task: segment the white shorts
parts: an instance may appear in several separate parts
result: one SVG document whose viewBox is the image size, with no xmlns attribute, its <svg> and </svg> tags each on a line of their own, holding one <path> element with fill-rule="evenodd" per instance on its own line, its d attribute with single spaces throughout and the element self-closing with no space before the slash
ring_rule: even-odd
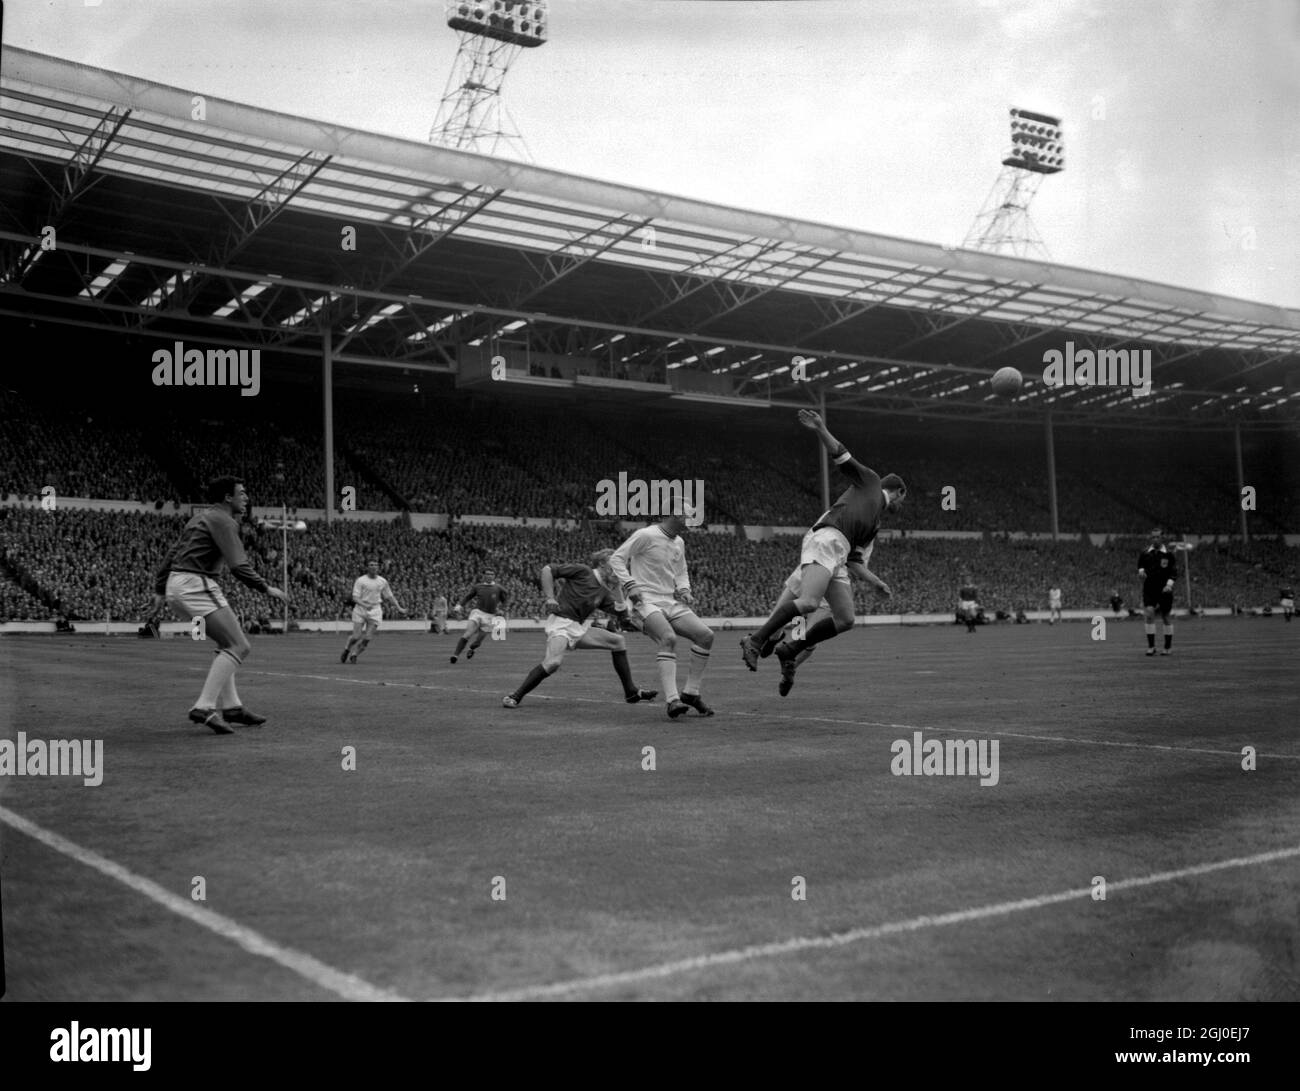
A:
<svg viewBox="0 0 1300 1091">
<path fill-rule="evenodd" d="M 355 623 L 364 623 L 368 621 L 372 621 L 377 624 L 382 621 L 382 606 L 377 606 L 368 608 L 355 603 L 352 614 L 352 621 Z"/>
<path fill-rule="evenodd" d="M 662 612 L 667 621 L 671 622 L 692 612 L 690 607 L 669 596 L 665 596 L 642 593 L 640 604 L 634 607 L 638 614 L 643 620 L 657 612 Z"/>
<path fill-rule="evenodd" d="M 1049 608 L 1059 610 L 1061 607 L 1061 598 L 1053 598 L 1049 600 Z"/>
<path fill-rule="evenodd" d="M 801 544 L 800 567 L 812 563 L 817 563 L 829 571 L 834 579 L 842 579 L 847 582 L 848 578 L 846 563 L 850 550 L 849 542 L 842 532 L 830 527 L 823 527 L 806 532 Z"/>
<path fill-rule="evenodd" d="M 470 611 L 468 622 L 472 622 L 477 623 L 480 628 L 489 632 L 492 631 L 500 619 L 500 615 L 490 614 L 476 608 Z"/>
<path fill-rule="evenodd" d="M 593 624 L 590 618 L 583 622 L 550 614 L 544 622 L 544 630 L 548 639 L 560 634 L 566 638 L 568 648 L 573 649 Z"/>
<path fill-rule="evenodd" d="M 1294 609 L 1294 600 L 1290 598 L 1284 598 L 1280 600 L 1280 604 L 1283 609 Z"/>
<path fill-rule="evenodd" d="M 195 573 L 178 571 L 169 573 L 165 593 L 167 603 L 178 613 L 189 619 L 206 616 L 222 608 L 228 607 L 228 603 L 216 581 L 210 577 Z"/>
<path fill-rule="evenodd" d="M 978 603 L 973 600 L 959 600 L 959 614 L 965 616 L 978 613 Z"/>
<path fill-rule="evenodd" d="M 802 592 L 803 565 L 799 564 L 783 584 L 797 598 Z M 851 587 L 851 582 L 846 568 L 842 568 L 840 572 L 832 577 L 831 583 L 841 583 L 847 587 Z M 830 607 L 824 597 L 821 601 L 821 606 Z"/>
</svg>

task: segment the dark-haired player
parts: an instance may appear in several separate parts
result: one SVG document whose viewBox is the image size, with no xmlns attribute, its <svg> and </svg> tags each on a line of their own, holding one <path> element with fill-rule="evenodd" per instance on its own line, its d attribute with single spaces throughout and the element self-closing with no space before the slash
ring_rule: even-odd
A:
<svg viewBox="0 0 1300 1091">
<path fill-rule="evenodd" d="M 471 602 L 475 603 L 470 612 L 466 628 L 450 657 L 450 663 L 455 664 L 468 643 L 467 659 L 472 659 L 476 651 L 482 643 L 497 627 L 506 625 L 506 618 L 501 609 L 508 603 L 509 593 L 505 588 L 496 582 L 494 570 L 489 568 L 483 571 L 483 580 L 470 589 L 458 605 L 462 609 Z"/>
<path fill-rule="evenodd" d="M 204 491 L 211 507 L 189 518 L 180 538 L 157 570 L 152 616 L 161 610 L 164 601 L 188 620 L 203 618 L 203 632 L 217 644 L 218 650 L 199 697 L 189 714 L 190 721 L 206 725 L 217 734 L 233 733 L 232 725 L 259 726 L 266 720 L 243 709 L 234 681 L 234 673 L 252 649 L 216 579 L 227 566 L 233 576 L 246 586 L 280 600 L 288 599 L 285 592 L 269 585 L 251 566 L 240 539 L 236 518 L 248 509 L 248 493 L 239 478 L 227 476 L 211 480 Z"/>
<path fill-rule="evenodd" d="M 904 481 L 894 473 L 883 478 L 853 458 L 844 446 L 827 430 L 819 414 L 810 410 L 799 410 L 799 424 L 817 433 L 822 444 L 851 484 L 805 535 L 801 546 L 799 591 L 791 594 L 783 593 L 771 615 L 759 629 L 740 642 L 743 660 L 750 671 L 757 670 L 757 660 L 774 635 L 797 616 L 812 614 L 824 598 L 830 606 L 831 615 L 812 623 L 801 640 L 782 642 L 776 649 L 783 663 L 800 652 L 851 628 L 855 616 L 846 563 L 852 551 L 862 551 L 874 541 L 884 512 L 899 510 L 907 493 Z"/>
<path fill-rule="evenodd" d="M 636 628 L 627 618 L 628 603 L 615 598 L 610 589 L 618 586 L 609 564 L 610 548 L 593 554 L 591 567 L 580 564 L 547 565 L 541 570 L 540 577 L 549 615 L 543 625 L 547 639 L 546 650 L 541 663 L 533 668 L 517 689 L 502 700 L 503 707 L 516 708 L 527 694 L 558 669 L 568 649 L 610 651 L 627 703 L 653 700 L 658 691 L 640 689 L 633 681 L 626 650 L 626 641 L 621 633 L 592 627 L 591 616 L 598 608 L 620 619 L 622 628 Z"/>
<path fill-rule="evenodd" d="M 1175 556 L 1166 548 L 1163 531 L 1158 528 L 1151 531 L 1148 548 L 1139 556 L 1138 572 L 1143 581 L 1143 597 L 1145 632 L 1148 646 L 1146 656 L 1156 655 L 1155 638 L 1155 614 L 1160 613 L 1163 623 L 1164 646 L 1161 655 L 1170 655 L 1173 631 L 1171 616 L 1174 586 L 1178 574 Z"/>
<path fill-rule="evenodd" d="M 676 499 L 670 513 L 655 524 L 635 530 L 612 554 L 609 562 L 614 575 L 639 618 L 645 634 L 657 643 L 657 664 L 665 696 L 667 717 L 675 719 L 693 708 L 699 716 L 710 717 L 715 711 L 701 697 L 702 679 L 710 661 L 714 633 L 692 610 L 693 599 L 681 535 L 690 525 L 688 515 L 693 514 L 680 499 Z M 676 642 L 679 635 L 691 640 L 687 685 L 678 693 Z"/>
<path fill-rule="evenodd" d="M 353 610 L 352 614 L 353 631 L 339 661 L 355 664 L 377 631 L 383 616 L 383 602 L 388 601 L 399 614 L 405 615 L 406 611 L 400 604 L 393 593 L 387 579 L 379 575 L 379 562 L 371 558 L 367 563 L 367 571 L 355 581 L 352 592 Z"/>
</svg>

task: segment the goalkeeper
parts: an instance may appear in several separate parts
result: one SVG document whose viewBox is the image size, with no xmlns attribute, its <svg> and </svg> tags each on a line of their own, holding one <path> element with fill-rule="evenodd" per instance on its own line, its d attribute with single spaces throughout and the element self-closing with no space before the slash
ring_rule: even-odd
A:
<svg viewBox="0 0 1300 1091">
<path fill-rule="evenodd" d="M 547 565 L 541 570 L 540 579 L 548 613 L 544 626 L 547 641 L 545 654 L 540 664 L 534 667 L 515 691 L 502 699 L 503 707 L 516 708 L 527 694 L 558 669 L 567 651 L 573 649 L 611 651 L 615 670 L 623 687 L 626 703 L 654 700 L 659 691 L 639 689 L 633 681 L 624 636 L 617 629 L 636 629 L 609 563 L 613 551 L 605 548 L 591 556 L 591 566 L 580 564 Z M 591 615 L 599 608 L 619 620 L 607 629 L 592 627 Z"/>
</svg>

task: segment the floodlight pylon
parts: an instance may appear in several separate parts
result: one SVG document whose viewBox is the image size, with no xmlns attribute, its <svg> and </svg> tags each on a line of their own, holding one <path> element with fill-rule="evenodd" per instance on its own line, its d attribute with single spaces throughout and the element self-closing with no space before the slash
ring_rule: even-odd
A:
<svg viewBox="0 0 1300 1091">
<path fill-rule="evenodd" d="M 511 65 L 521 49 L 538 47 L 547 41 L 549 18 L 545 0 L 446 0 L 447 23 L 458 35 L 457 54 L 428 141 L 449 147 L 497 155 L 503 153 L 532 162 L 532 155 L 505 105 L 500 91 Z"/>
</svg>

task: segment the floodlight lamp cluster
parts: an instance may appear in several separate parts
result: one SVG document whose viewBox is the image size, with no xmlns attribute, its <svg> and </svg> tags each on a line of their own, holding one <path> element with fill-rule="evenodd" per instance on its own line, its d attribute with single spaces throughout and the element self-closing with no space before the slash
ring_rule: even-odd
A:
<svg viewBox="0 0 1300 1091">
<path fill-rule="evenodd" d="M 1064 169 L 1064 151 L 1061 119 L 1011 107 L 1010 118 L 1012 149 L 1002 161 L 1004 165 L 1043 174 L 1058 173 Z"/>
<path fill-rule="evenodd" d="M 547 36 L 548 13 L 545 0 L 448 0 L 446 7 L 447 23 L 451 28 L 523 47 L 535 47 L 545 43 Z"/>
</svg>

